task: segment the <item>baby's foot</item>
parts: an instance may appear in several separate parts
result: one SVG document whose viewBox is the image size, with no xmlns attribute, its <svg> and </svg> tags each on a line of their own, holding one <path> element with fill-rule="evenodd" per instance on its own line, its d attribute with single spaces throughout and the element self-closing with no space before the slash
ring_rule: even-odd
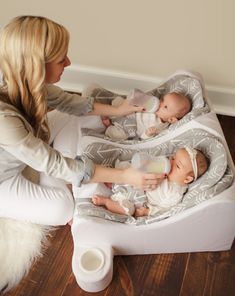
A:
<svg viewBox="0 0 235 296">
<path fill-rule="evenodd" d="M 135 211 L 135 215 L 134 213 L 135 217 L 138 217 L 147 216 L 148 214 L 149 209 L 144 207 L 140 207 L 139 209 L 138 207 Z"/>
<path fill-rule="evenodd" d="M 107 188 L 112 189 L 112 183 L 107 183 L 105 182 L 104 184 Z"/>
<path fill-rule="evenodd" d="M 106 201 L 107 198 L 102 196 L 95 196 L 91 198 L 93 199 L 92 200 L 93 204 L 100 206 L 105 205 Z"/>
<path fill-rule="evenodd" d="M 105 127 L 107 127 L 111 125 L 111 121 L 110 121 L 109 117 L 103 116 L 102 116 L 101 120 L 102 118 L 102 123 L 103 123 Z"/>
</svg>

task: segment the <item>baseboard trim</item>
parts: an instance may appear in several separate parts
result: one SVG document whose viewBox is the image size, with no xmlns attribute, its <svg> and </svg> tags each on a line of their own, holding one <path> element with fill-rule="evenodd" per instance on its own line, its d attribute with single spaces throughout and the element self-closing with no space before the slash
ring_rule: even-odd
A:
<svg viewBox="0 0 235 296">
<path fill-rule="evenodd" d="M 143 90 L 149 90 L 157 86 L 164 78 L 138 74 L 121 72 L 82 65 L 72 65 L 68 68 L 66 68 L 61 80 L 58 85 L 64 89 L 70 91 L 74 91 L 81 92 L 87 86 L 92 83 L 96 83 L 112 91 L 117 92 L 121 94 L 127 94 L 130 89 L 137 87 Z M 213 106 L 215 112 L 219 114 L 226 115 L 235 116 L 235 89 L 229 88 L 225 88 L 217 86 L 211 85 L 206 85 L 206 90 L 209 98 Z"/>
</svg>

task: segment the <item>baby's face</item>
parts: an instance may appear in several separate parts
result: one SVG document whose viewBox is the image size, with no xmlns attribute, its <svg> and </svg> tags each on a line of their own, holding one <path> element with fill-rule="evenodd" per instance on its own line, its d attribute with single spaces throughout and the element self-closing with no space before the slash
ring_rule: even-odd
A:
<svg viewBox="0 0 235 296">
<path fill-rule="evenodd" d="M 174 94 L 167 94 L 161 99 L 159 108 L 156 112 L 156 114 L 162 121 L 172 123 L 168 121 L 170 118 L 175 117 L 179 110 L 179 108 L 176 102 Z"/>
<path fill-rule="evenodd" d="M 172 158 L 171 161 L 171 170 L 168 176 L 168 179 L 179 184 L 183 184 L 186 182 L 184 182 L 188 175 L 193 171 L 192 164 L 188 152 L 184 149 L 179 149 Z"/>
</svg>

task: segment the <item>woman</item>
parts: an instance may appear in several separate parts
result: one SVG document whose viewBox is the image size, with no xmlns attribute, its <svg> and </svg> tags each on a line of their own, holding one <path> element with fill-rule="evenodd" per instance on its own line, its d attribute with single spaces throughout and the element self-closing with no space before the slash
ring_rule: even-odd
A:
<svg viewBox="0 0 235 296">
<path fill-rule="evenodd" d="M 154 189 L 163 176 L 151 174 L 143 174 L 132 169 L 126 169 L 122 170 L 109 168 L 93 164 L 91 160 L 84 157 L 73 159 L 64 157 L 49 145 L 50 132 L 48 127 L 47 114 L 48 106 L 73 115 L 109 115 L 121 116 L 138 111 L 142 111 L 142 107 L 130 106 L 127 101 L 119 107 L 114 107 L 96 103 L 92 97 L 84 98 L 74 94 L 69 94 L 52 84 L 59 81 L 65 67 L 70 66 L 70 61 L 67 55 L 69 40 L 69 33 L 64 27 L 44 17 L 28 16 L 14 18 L 3 30 L 0 39 L 0 66 L 3 76 L 3 84 L 0 89 L 0 217 L 7 217 L 40 224 L 57 225 L 65 224 L 72 218 L 74 205 L 72 194 L 66 187 L 44 186 L 41 181 L 37 184 L 31 182 L 23 176 L 24 169 L 28 166 L 39 172 L 78 185 L 85 182 L 100 182 L 127 183 L 136 187 Z"/>
</svg>

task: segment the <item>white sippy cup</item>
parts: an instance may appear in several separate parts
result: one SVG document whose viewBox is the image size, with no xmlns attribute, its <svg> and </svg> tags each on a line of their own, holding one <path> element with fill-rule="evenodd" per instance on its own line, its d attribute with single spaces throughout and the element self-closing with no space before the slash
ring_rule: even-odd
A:
<svg viewBox="0 0 235 296">
<path fill-rule="evenodd" d="M 165 156 L 152 156 L 148 154 L 143 152 L 139 152 L 134 154 L 131 161 L 132 167 L 135 169 L 137 169 L 147 173 L 163 173 L 167 174 L 170 172 L 171 168 L 170 160 Z"/>
<path fill-rule="evenodd" d="M 142 105 L 145 107 L 146 111 L 146 112 L 150 112 L 153 113 L 157 111 L 159 107 L 160 103 L 160 102 L 159 98 L 156 97 L 145 93 L 138 89 L 133 89 L 127 97 L 127 98 L 133 106 L 134 105 Z"/>
</svg>

